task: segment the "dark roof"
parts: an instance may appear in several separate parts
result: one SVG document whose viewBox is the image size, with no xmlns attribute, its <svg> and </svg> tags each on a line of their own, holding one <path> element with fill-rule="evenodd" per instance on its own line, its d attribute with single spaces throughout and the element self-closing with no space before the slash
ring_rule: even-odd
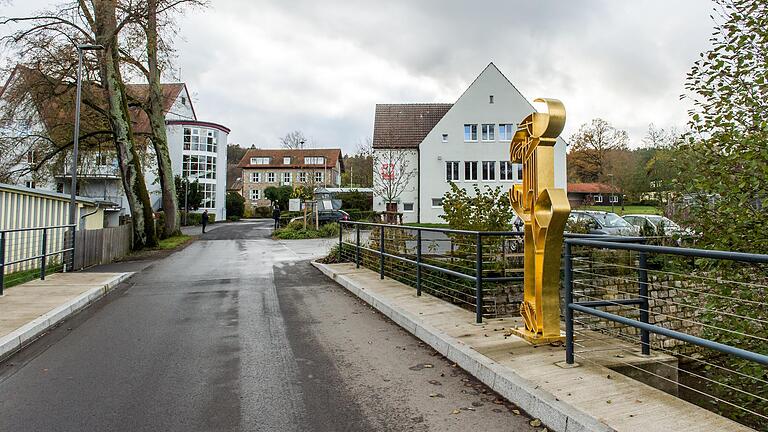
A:
<svg viewBox="0 0 768 432">
<path fill-rule="evenodd" d="M 417 148 L 421 142 L 453 105 L 445 103 L 425 103 L 421 104 L 377 104 L 375 114 L 373 148 Z"/>
<path fill-rule="evenodd" d="M 241 168 L 335 168 L 338 161 L 342 171 L 344 170 L 341 149 L 321 148 L 314 149 L 249 149 L 245 154 L 238 165 Z M 319 157 L 321 156 L 325 158 L 325 164 L 304 164 L 304 157 Z M 249 160 L 254 157 L 266 157 L 270 158 L 270 163 L 266 164 L 252 165 Z M 283 164 L 283 157 L 291 157 L 291 164 Z"/>
<path fill-rule="evenodd" d="M 590 194 L 609 193 L 613 193 L 618 192 L 618 188 L 613 188 L 609 185 L 602 183 L 569 183 L 567 186 L 568 193 L 581 193 Z"/>
</svg>

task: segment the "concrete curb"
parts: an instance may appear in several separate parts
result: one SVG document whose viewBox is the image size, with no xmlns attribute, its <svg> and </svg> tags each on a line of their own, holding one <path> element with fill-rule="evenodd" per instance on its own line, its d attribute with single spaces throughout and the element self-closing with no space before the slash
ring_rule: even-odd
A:
<svg viewBox="0 0 768 432">
<path fill-rule="evenodd" d="M 5 359 L 35 340 L 48 330 L 73 315 L 77 313 L 105 295 L 119 284 L 132 276 L 134 272 L 126 272 L 113 277 L 102 286 L 93 288 L 83 293 L 66 303 L 55 308 L 8 334 L 0 338 L 0 361 Z"/>
<path fill-rule="evenodd" d="M 612 432 L 614 429 L 574 407 L 558 399 L 550 393 L 540 389 L 536 385 L 521 377 L 512 370 L 499 364 L 487 357 L 470 348 L 460 341 L 433 327 L 423 323 L 421 319 L 390 304 L 386 299 L 380 298 L 375 294 L 360 288 L 343 273 L 337 274 L 326 265 L 312 261 L 313 266 L 402 327 L 474 376 L 489 387 L 521 408 L 532 416 L 538 418 L 552 430 L 560 432 Z"/>
</svg>

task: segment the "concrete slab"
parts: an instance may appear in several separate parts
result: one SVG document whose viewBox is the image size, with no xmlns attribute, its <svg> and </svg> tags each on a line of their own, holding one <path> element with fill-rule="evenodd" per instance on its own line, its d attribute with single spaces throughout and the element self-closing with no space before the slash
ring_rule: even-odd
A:
<svg viewBox="0 0 768 432">
<path fill-rule="evenodd" d="M 133 273 L 90 273 L 76 272 L 49 275 L 44 281 L 37 280 L 6 289 L 0 300 L 0 359 L 5 358 L 34 340 L 51 327 L 87 306 L 104 295 L 121 282 L 130 277 Z"/>
<path fill-rule="evenodd" d="M 515 319 L 488 320 L 484 325 L 474 325 L 474 313 L 447 303 L 427 294 L 415 298 L 412 288 L 388 278 L 381 280 L 376 272 L 355 268 L 354 264 L 314 264 L 318 269 L 469 372 L 499 393 L 557 431 L 664 431 L 673 430 L 677 432 L 709 430 L 752 431 L 746 427 L 598 364 L 587 364 L 572 368 L 563 368 L 564 347 L 546 345 L 534 348 L 523 340 L 503 330 L 521 323 Z M 675 361 L 670 356 L 657 356 L 652 359 L 625 353 L 640 365 L 652 361 Z M 616 363 L 610 357 L 615 354 L 608 350 L 603 355 L 606 363 Z M 617 351 L 627 347 L 616 346 Z"/>
</svg>

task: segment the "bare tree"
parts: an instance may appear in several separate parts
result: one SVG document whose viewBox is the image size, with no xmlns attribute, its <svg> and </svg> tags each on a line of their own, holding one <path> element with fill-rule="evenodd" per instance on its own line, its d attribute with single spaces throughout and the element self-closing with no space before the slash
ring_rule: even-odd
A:
<svg viewBox="0 0 768 432">
<path fill-rule="evenodd" d="M 410 158 L 414 153 L 413 151 L 397 149 L 382 149 L 374 152 L 373 157 L 373 191 L 374 195 L 381 197 L 386 205 L 397 202 L 398 199 L 404 192 L 412 190 L 411 181 L 418 174 L 415 169 L 410 167 Z"/>
<path fill-rule="evenodd" d="M 598 181 L 604 176 L 606 167 L 606 156 L 610 151 L 627 149 L 628 135 L 626 131 L 617 129 L 601 118 L 596 118 L 589 123 L 583 124 L 577 132 L 571 138 L 571 147 L 568 156 L 568 162 L 572 176 L 581 181 Z"/>
<path fill-rule="evenodd" d="M 286 135 L 280 138 L 281 146 L 287 149 L 303 149 L 308 144 L 308 140 L 304 134 L 300 130 L 296 130 L 288 133 Z"/>
</svg>

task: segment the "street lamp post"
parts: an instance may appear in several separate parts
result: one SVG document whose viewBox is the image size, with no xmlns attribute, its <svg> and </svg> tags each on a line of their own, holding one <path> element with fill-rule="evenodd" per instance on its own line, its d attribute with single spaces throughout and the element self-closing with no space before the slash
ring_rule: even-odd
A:
<svg viewBox="0 0 768 432">
<path fill-rule="evenodd" d="M 69 222 L 72 226 L 72 248 L 70 269 L 74 271 L 75 226 L 77 222 L 76 209 L 77 164 L 78 158 L 79 136 L 82 81 L 82 67 L 83 51 L 90 50 L 102 50 L 104 46 L 98 45 L 80 44 L 76 46 L 78 57 L 78 65 L 76 81 L 75 118 L 73 142 L 73 150 L 71 172 L 70 214 Z"/>
</svg>

